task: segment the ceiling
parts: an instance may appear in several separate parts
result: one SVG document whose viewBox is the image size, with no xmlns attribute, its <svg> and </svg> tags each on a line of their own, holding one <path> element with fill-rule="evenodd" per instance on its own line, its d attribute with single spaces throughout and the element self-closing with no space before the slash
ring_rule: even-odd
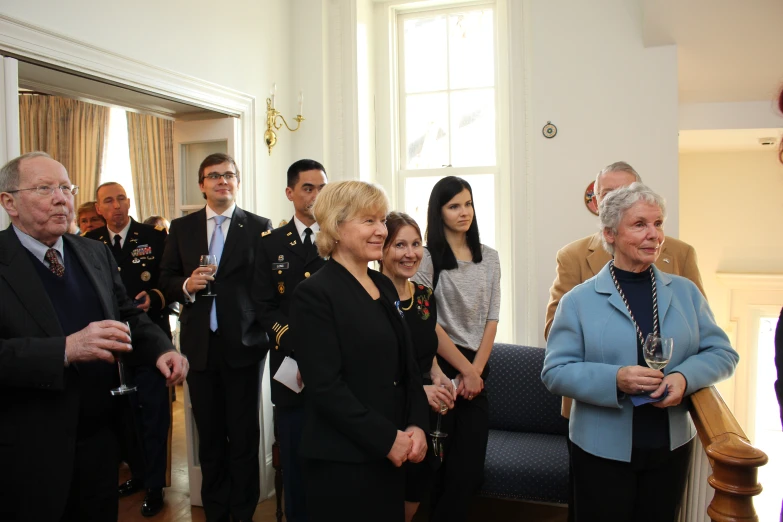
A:
<svg viewBox="0 0 783 522">
<path fill-rule="evenodd" d="M 698 103 L 764 101 L 773 99 L 783 86 L 783 61 L 779 55 L 783 50 L 783 0 L 642 0 L 644 42 L 648 46 L 676 44 L 678 52 L 679 103 Z"/>
<path fill-rule="evenodd" d="M 103 105 L 120 107 L 133 111 L 176 120 L 196 120 L 228 117 L 220 113 L 189 105 L 91 79 L 25 62 L 19 60 L 19 82 L 20 92 L 34 92 L 62 96 Z"/>
</svg>

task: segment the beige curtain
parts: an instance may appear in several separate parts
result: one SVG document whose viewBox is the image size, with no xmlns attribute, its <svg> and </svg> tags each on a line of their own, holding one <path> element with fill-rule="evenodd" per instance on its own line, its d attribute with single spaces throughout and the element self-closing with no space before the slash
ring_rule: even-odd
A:
<svg viewBox="0 0 783 522">
<path fill-rule="evenodd" d="M 137 214 L 141 221 L 152 215 L 161 215 L 170 221 L 174 216 L 174 185 L 173 146 L 173 121 L 146 115 L 127 112 L 129 143 L 132 176 L 136 201 Z"/>
<path fill-rule="evenodd" d="M 106 107 L 70 99 L 54 96 L 21 94 L 19 98 L 20 104 L 20 137 L 22 154 L 34 151 L 44 151 L 64 165 L 73 184 L 80 186 L 80 191 L 75 200 L 76 207 L 83 202 L 92 200 L 98 184 L 106 144 L 110 109 Z"/>
</svg>

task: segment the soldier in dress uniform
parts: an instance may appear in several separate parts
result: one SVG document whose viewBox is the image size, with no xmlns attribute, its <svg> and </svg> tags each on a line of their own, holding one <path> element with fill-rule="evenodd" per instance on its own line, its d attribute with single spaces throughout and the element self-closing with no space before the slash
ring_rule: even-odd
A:
<svg viewBox="0 0 783 522">
<path fill-rule="evenodd" d="M 167 236 L 165 229 L 135 222 L 129 215 L 130 201 L 120 183 L 110 182 L 100 185 L 96 191 L 96 211 L 106 220 L 106 225 L 86 233 L 86 237 L 104 242 L 112 251 L 119 267 L 121 278 L 128 294 L 139 308 L 147 312 L 149 318 L 171 338 L 168 308 L 162 292 L 157 288 L 160 262 L 162 258 Z M 120 496 L 127 496 L 144 488 L 147 492 L 141 511 L 144 516 L 153 516 L 163 508 L 163 488 L 166 484 L 166 473 L 168 462 L 168 434 L 171 423 L 171 406 L 165 381 L 159 373 L 143 367 L 131 369 L 139 392 L 130 396 L 135 420 L 124 429 L 123 441 L 127 448 L 125 456 L 134 477 L 119 487 Z"/>
<path fill-rule="evenodd" d="M 287 173 L 286 197 L 294 204 L 295 214 L 289 223 L 272 231 L 264 232 L 258 248 L 253 286 L 253 298 L 257 306 L 259 318 L 270 339 L 270 371 L 272 400 L 275 405 L 277 426 L 277 440 L 280 446 L 284 485 L 285 511 L 286 520 L 293 522 L 306 522 L 304 482 L 298 448 L 303 426 L 304 415 L 302 395 L 296 393 L 273 378 L 285 358 L 297 358 L 294 349 L 288 342 L 288 319 L 290 300 L 297 285 L 323 266 L 325 262 L 318 254 L 315 244 L 315 238 L 319 228 L 312 210 L 317 195 L 327 182 L 326 170 L 318 161 L 303 159 L 292 164 Z M 300 383 L 302 378 L 298 373 L 297 377 Z"/>
</svg>

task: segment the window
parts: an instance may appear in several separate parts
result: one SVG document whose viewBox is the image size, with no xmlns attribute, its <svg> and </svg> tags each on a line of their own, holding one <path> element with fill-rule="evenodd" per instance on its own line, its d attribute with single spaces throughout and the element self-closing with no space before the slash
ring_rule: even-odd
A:
<svg viewBox="0 0 783 522">
<path fill-rule="evenodd" d="M 398 61 L 397 68 L 399 104 L 399 169 L 397 173 L 398 186 L 405 211 L 417 220 L 423 229 L 426 225 L 427 205 L 431 189 L 438 180 L 449 174 L 465 178 L 472 185 L 477 217 L 483 242 L 493 247 L 496 243 L 495 222 L 497 179 L 499 172 L 496 139 L 496 103 L 495 13 L 493 5 L 475 6 L 401 14 L 398 18 Z"/>
<path fill-rule="evenodd" d="M 100 175 L 99 185 L 108 182 L 117 182 L 124 188 L 131 203 L 129 214 L 133 219 L 137 219 L 136 203 L 131 170 L 129 144 L 126 110 L 120 108 L 112 107 L 110 111 L 107 143 Z"/>
</svg>

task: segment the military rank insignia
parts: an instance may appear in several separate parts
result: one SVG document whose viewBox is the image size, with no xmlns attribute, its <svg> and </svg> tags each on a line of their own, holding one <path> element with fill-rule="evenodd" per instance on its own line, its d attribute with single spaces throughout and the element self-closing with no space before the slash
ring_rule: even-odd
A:
<svg viewBox="0 0 783 522">
<path fill-rule="evenodd" d="M 142 281 L 146 282 L 150 281 L 151 277 L 151 273 L 149 271 L 145 271 L 143 272 L 142 272 L 140 277 Z"/>
<path fill-rule="evenodd" d="M 284 294 L 285 290 L 285 286 L 284 282 L 278 282 L 278 291 L 280 295 Z"/>
</svg>

